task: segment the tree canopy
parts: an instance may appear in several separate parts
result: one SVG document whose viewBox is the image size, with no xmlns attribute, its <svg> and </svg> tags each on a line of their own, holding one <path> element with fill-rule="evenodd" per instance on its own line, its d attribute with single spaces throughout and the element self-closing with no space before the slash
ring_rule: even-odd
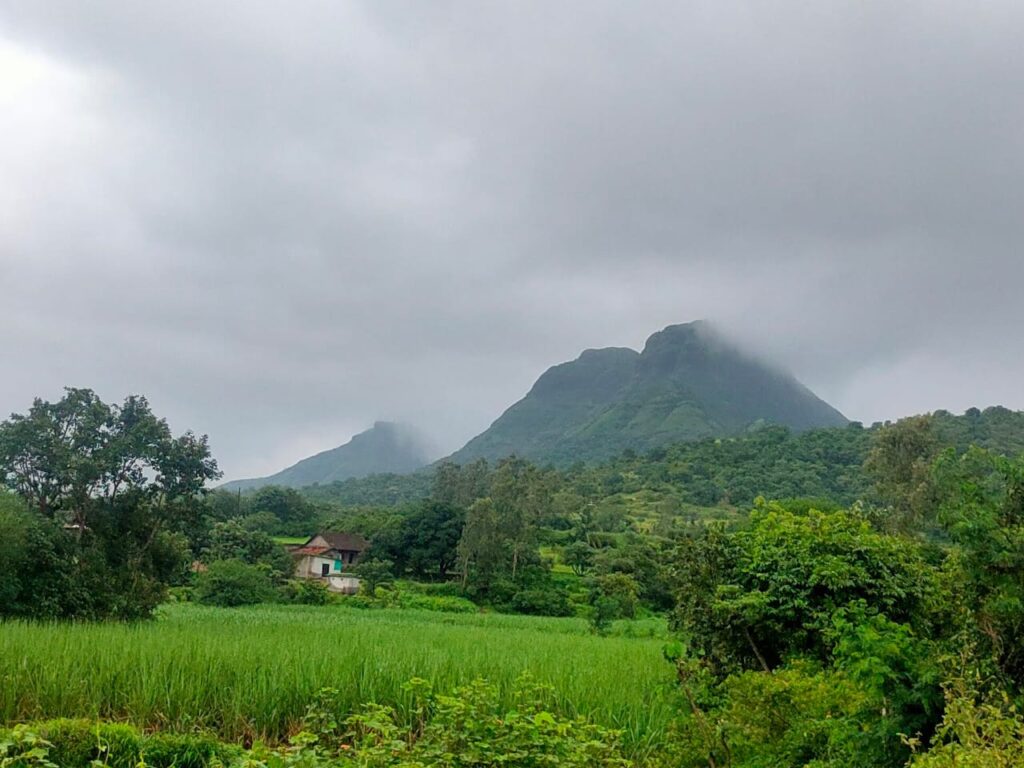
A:
<svg viewBox="0 0 1024 768">
<path fill-rule="evenodd" d="M 105 404 L 91 389 L 68 389 L 57 403 L 36 399 L 26 414 L 15 414 L 0 425 L 0 474 L 8 488 L 21 497 L 36 519 L 29 526 L 30 535 L 40 536 L 33 558 L 50 557 L 61 565 L 49 579 L 51 591 L 79 595 L 80 599 L 55 606 L 40 603 L 36 610 L 23 596 L 16 596 L 0 611 L 63 615 L 136 617 L 149 614 L 162 597 L 165 585 L 179 577 L 189 559 L 188 542 L 179 532 L 203 511 L 200 499 L 207 482 L 220 476 L 206 437 L 187 432 L 175 438 L 165 420 L 155 417 L 145 397 L 130 396 L 120 405 Z"/>
</svg>

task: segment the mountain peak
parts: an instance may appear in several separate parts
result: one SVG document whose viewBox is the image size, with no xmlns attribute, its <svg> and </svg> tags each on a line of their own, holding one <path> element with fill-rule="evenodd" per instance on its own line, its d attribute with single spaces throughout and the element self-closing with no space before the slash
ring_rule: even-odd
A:
<svg viewBox="0 0 1024 768">
<path fill-rule="evenodd" d="M 482 457 L 496 460 L 513 453 L 539 461 L 559 463 L 608 458 L 628 448 L 644 450 L 668 443 L 739 434 L 757 422 L 782 424 L 796 430 L 846 424 L 846 418 L 789 375 L 746 354 L 710 322 L 701 320 L 666 327 L 648 337 L 642 352 L 623 348 L 587 349 L 573 361 L 554 366 L 543 374 L 524 398 L 508 409 L 492 426 L 451 457 L 458 462 Z"/>
<path fill-rule="evenodd" d="M 427 441 L 415 428 L 401 423 L 377 420 L 372 427 L 353 436 L 347 443 L 302 460 L 278 473 L 266 477 L 233 481 L 220 486 L 227 490 L 249 490 L 268 485 L 299 487 L 327 483 L 374 474 L 393 473 L 400 474 L 412 472 L 425 466 L 434 457 Z"/>
</svg>

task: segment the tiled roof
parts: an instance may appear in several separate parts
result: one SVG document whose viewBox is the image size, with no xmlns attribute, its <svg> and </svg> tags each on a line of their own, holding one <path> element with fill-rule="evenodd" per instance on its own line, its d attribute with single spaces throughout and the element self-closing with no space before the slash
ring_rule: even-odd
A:
<svg viewBox="0 0 1024 768">
<path fill-rule="evenodd" d="M 361 552 L 368 548 L 369 544 L 361 535 L 342 532 L 321 532 L 319 535 L 333 548 L 339 550 Z"/>
<path fill-rule="evenodd" d="M 305 547 L 299 547 L 291 550 L 292 555 L 320 555 L 332 550 L 328 547 L 322 547 L 309 546 Z"/>
</svg>

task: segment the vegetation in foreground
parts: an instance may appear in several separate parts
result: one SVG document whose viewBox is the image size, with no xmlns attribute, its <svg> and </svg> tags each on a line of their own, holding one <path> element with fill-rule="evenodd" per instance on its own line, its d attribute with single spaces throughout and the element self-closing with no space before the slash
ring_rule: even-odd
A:
<svg viewBox="0 0 1024 768">
<path fill-rule="evenodd" d="M 584 620 L 481 614 L 450 614 L 402 609 L 361 610 L 342 606 L 263 606 L 229 610 L 185 604 L 166 606 L 156 621 L 136 625 L 6 623 L 0 638 L 0 721 L 20 722 L 57 717 L 80 717 L 131 722 L 141 727 L 177 731 L 206 728 L 231 741 L 277 743 L 300 730 L 303 715 L 321 688 L 333 687 L 332 714 L 340 720 L 371 700 L 409 717 L 413 702 L 403 685 L 413 677 L 429 680 L 438 691 L 450 690 L 479 678 L 489 680 L 501 706 L 514 707 L 516 680 L 525 672 L 556 691 L 549 697 L 552 711 L 569 718 L 585 716 L 607 728 L 620 730 L 628 754 L 642 754 L 663 740 L 677 707 L 672 671 L 662 656 L 663 639 L 626 637 L 629 624 L 615 626 L 618 636 L 594 637 Z"/>
<path fill-rule="evenodd" d="M 479 679 L 446 693 L 436 692 L 428 682 L 416 678 L 403 686 L 411 705 L 406 713 L 374 703 L 364 704 L 358 712 L 342 719 L 335 717 L 337 690 L 322 689 L 303 717 L 302 728 L 288 747 L 275 749 L 260 745 L 247 749 L 222 744 L 202 735 L 180 736 L 142 733 L 128 726 L 65 719 L 17 727 L 5 733 L 0 729 L 0 765 L 75 768 L 106 766 L 114 768 L 202 768 L 206 766 L 228 766 L 232 768 L 315 768 L 319 766 L 409 767 L 442 765 L 461 768 L 513 765 L 554 765 L 572 768 L 634 765 L 621 748 L 618 733 L 577 718 L 565 718 L 550 711 L 552 690 L 523 678 L 516 683 L 511 707 L 504 704 L 496 688 Z"/>
</svg>

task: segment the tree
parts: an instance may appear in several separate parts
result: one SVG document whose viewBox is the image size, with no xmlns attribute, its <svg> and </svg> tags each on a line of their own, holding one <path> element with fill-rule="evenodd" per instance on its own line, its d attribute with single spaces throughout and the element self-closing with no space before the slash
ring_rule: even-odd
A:
<svg viewBox="0 0 1024 768">
<path fill-rule="evenodd" d="M 498 533 L 510 554 L 511 577 L 515 579 L 521 559 L 528 550 L 536 550 L 537 542 L 538 522 L 550 510 L 552 495 L 552 478 L 524 459 L 513 456 L 500 462 L 495 470 L 491 484 L 491 498 L 495 508 Z"/>
<path fill-rule="evenodd" d="M 873 480 L 878 497 L 896 512 L 896 519 L 891 521 L 894 526 L 906 530 L 923 519 L 931 507 L 930 465 L 939 451 L 940 445 L 935 430 L 932 416 L 925 415 L 906 418 L 883 427 L 876 434 L 864 466 L 866 472 Z"/>
<path fill-rule="evenodd" d="M 93 579 L 89 611 L 94 615 L 133 618 L 148 615 L 162 598 L 165 585 L 177 577 L 189 555 L 185 540 L 173 531 L 184 529 L 203 512 L 200 500 L 206 482 L 220 476 L 206 439 L 188 432 L 174 438 L 165 420 L 156 418 L 144 397 L 129 396 L 121 406 L 104 404 L 90 389 L 68 389 L 60 401 L 52 403 L 36 399 L 27 414 L 15 414 L 0 425 L 0 478 L 28 504 L 36 516 L 61 531 L 54 546 L 73 548 L 63 564 L 78 580 Z"/>
<path fill-rule="evenodd" d="M 247 564 L 239 560 L 220 560 L 211 563 L 206 571 L 198 575 L 195 593 L 196 599 L 201 603 L 226 607 L 232 607 L 255 604 L 272 600 L 274 594 L 269 571 L 264 567 Z"/>
<path fill-rule="evenodd" d="M 749 527 L 732 533 L 714 527 L 698 538 L 682 540 L 676 559 L 678 605 L 674 618 L 675 625 L 720 675 L 741 669 L 773 669 L 786 659 L 798 654 L 824 662 L 830 658 L 835 639 L 831 629 L 836 611 L 861 602 L 894 621 L 928 629 L 925 607 L 937 581 L 915 542 L 878 532 L 854 511 L 791 513 L 775 504 L 762 504 L 752 513 Z"/>
<path fill-rule="evenodd" d="M 374 550 L 395 563 L 396 572 L 401 573 L 408 569 L 417 577 L 434 576 L 443 580 L 458 560 L 458 546 L 462 533 L 465 517 L 463 510 L 449 503 L 430 500 L 424 500 L 415 506 L 407 516 L 396 522 L 395 527 L 384 531 L 374 539 Z"/>
<path fill-rule="evenodd" d="M 208 563 L 220 560 L 238 560 L 250 565 L 263 565 L 278 579 L 288 578 L 293 569 L 292 559 L 287 551 L 263 531 L 251 529 L 245 525 L 247 518 L 241 518 L 215 523 L 211 530 L 209 544 L 203 554 L 203 560 Z"/>
<path fill-rule="evenodd" d="M 993 664 L 1007 686 L 1020 686 L 1024 677 L 1024 457 L 1010 459 L 973 447 L 960 457 L 950 449 L 935 464 L 935 478 L 941 490 L 940 521 L 957 549 L 951 561 L 965 594 L 964 601 L 973 619 L 973 639 L 983 657 Z"/>
<path fill-rule="evenodd" d="M 193 501 L 207 482 L 220 476 L 215 462 L 210 456 L 207 436 L 197 437 L 190 431 L 174 439 L 165 420 L 154 416 L 145 397 L 129 396 L 121 406 L 104 404 L 90 389 L 67 389 L 64 398 L 53 404 L 37 398 L 27 415 L 14 414 L 0 426 L 0 466 L 8 484 L 45 517 L 62 520 L 84 530 L 97 516 L 114 509 L 119 501 L 150 504 L 157 512 L 175 511 L 176 503 Z"/>
<path fill-rule="evenodd" d="M 371 559 L 358 563 L 354 572 L 361 581 L 361 588 L 364 593 L 371 598 L 376 596 L 378 587 L 391 583 L 393 579 L 393 564 L 390 560 L 382 559 Z"/>
<path fill-rule="evenodd" d="M 590 604 L 595 607 L 595 613 L 611 619 L 631 618 L 635 617 L 638 599 L 638 586 L 636 582 L 631 576 L 621 573 L 610 573 L 593 579 L 590 591 Z"/>
<path fill-rule="evenodd" d="M 14 613 L 10 608 L 22 593 L 21 573 L 27 564 L 29 556 L 27 545 L 28 529 L 32 521 L 28 511 L 17 497 L 7 491 L 0 491 L 0 615 Z"/>
<path fill-rule="evenodd" d="M 490 469 L 486 459 L 479 459 L 465 465 L 459 465 L 449 461 L 442 462 L 435 470 L 431 498 L 439 502 L 462 508 L 468 508 L 473 502 L 490 494 Z"/>
<path fill-rule="evenodd" d="M 254 492 L 247 500 L 250 514 L 270 513 L 278 523 L 276 532 L 285 535 L 309 535 L 317 528 L 319 515 L 316 507 L 295 489 L 278 486 L 265 486 Z"/>
<path fill-rule="evenodd" d="M 463 578 L 463 587 L 467 586 L 472 572 L 475 578 L 486 585 L 501 568 L 506 554 L 496 507 L 491 498 L 484 498 L 473 503 L 467 511 L 465 524 L 459 541 L 458 552 Z"/>
<path fill-rule="evenodd" d="M 595 559 L 594 570 L 600 574 L 626 574 L 632 577 L 637 585 L 639 598 L 654 610 L 669 610 L 675 605 L 670 577 L 671 555 L 666 541 L 647 535 L 639 535 L 630 531 L 613 545 L 600 550 Z"/>
<path fill-rule="evenodd" d="M 593 563 L 594 559 L 594 550 L 584 541 L 575 541 L 568 545 L 563 550 L 563 562 L 572 568 L 573 572 L 578 576 L 582 576 L 589 570 Z"/>
</svg>

